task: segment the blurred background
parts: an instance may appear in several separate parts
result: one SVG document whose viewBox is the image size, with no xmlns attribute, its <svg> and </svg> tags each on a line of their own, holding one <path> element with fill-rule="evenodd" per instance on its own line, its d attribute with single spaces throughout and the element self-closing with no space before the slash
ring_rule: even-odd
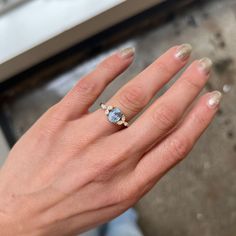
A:
<svg viewBox="0 0 236 236">
<path fill-rule="evenodd" d="M 109 86 L 92 109 L 96 109 L 100 101 L 106 101 L 117 89 L 142 70 L 171 46 L 181 43 L 191 43 L 194 49 L 192 60 L 206 56 L 211 58 L 214 63 L 212 78 L 207 84 L 203 92 L 210 91 L 216 89 L 221 90 L 224 94 L 222 105 L 213 124 L 209 127 L 187 159 L 167 174 L 147 196 L 136 205 L 140 218 L 139 222 L 145 236 L 181 236 L 185 235 L 198 236 L 236 236 L 236 92 L 235 88 L 236 78 L 236 0 L 210 0 L 206 1 L 188 0 L 173 1 L 169 0 L 99 0 L 99 5 L 97 0 L 0 0 L 0 163 L 3 163 L 9 150 L 28 128 L 52 105 L 61 99 L 82 76 L 90 71 L 105 57 L 117 49 L 133 45 L 137 51 L 134 63 L 128 70 Z M 157 97 L 168 89 L 171 83 L 164 87 Z"/>
</svg>

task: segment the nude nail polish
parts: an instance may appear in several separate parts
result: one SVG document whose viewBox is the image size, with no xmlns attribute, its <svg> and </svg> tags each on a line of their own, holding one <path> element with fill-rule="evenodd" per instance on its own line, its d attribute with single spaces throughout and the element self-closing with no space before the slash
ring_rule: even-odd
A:
<svg viewBox="0 0 236 236">
<path fill-rule="evenodd" d="M 133 47 L 127 47 L 129 48 L 125 48 L 118 51 L 120 52 L 118 52 L 120 57 L 124 59 L 128 59 L 134 56 L 135 52 L 135 48 Z"/>
<path fill-rule="evenodd" d="M 181 45 L 177 48 L 177 50 L 175 56 L 177 58 L 183 61 L 187 60 L 189 57 L 192 51 L 192 46 L 189 44 L 183 44 Z"/>
<path fill-rule="evenodd" d="M 214 108 L 218 106 L 219 105 L 222 98 L 222 94 L 218 91 L 213 91 L 210 96 L 208 100 L 208 105 L 210 108 Z"/>
<path fill-rule="evenodd" d="M 199 69 L 205 73 L 205 74 L 209 74 L 211 71 L 213 63 L 212 63 L 211 59 L 210 59 L 206 57 L 199 60 Z"/>
</svg>

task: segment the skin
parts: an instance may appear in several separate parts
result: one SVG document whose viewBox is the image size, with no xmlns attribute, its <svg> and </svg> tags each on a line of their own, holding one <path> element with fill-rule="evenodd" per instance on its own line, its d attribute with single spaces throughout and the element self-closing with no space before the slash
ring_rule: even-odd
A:
<svg viewBox="0 0 236 236">
<path fill-rule="evenodd" d="M 204 94 L 193 106 L 193 102 L 209 78 L 209 71 L 201 70 L 198 59 L 192 63 L 169 90 L 152 104 L 146 111 L 127 128 L 110 123 L 101 109 L 91 113 L 87 111 L 107 85 L 128 67 L 133 60 L 132 56 L 124 58 L 118 51 L 106 59 L 97 66 L 95 70 L 81 79 L 77 84 L 61 101 L 50 108 L 16 144 L 11 151 L 6 162 L 0 171 L 0 235 L 15 236 L 29 236 L 47 235 L 54 236 L 78 234 L 105 222 L 117 216 L 133 205 L 156 184 L 159 179 L 172 167 L 185 158 L 197 140 L 210 123 L 218 109 L 218 104 L 214 106 L 209 106 L 208 102 L 213 93 Z M 188 58 L 177 58 L 176 54 L 179 46 L 175 46 L 169 50 L 117 92 L 107 103 L 119 107 L 129 120 L 139 113 L 156 93 L 180 70 L 186 65 Z"/>
</svg>

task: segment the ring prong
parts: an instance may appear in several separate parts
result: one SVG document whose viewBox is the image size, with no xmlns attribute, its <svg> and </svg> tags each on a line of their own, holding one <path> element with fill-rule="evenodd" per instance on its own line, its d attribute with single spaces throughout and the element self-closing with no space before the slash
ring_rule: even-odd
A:
<svg viewBox="0 0 236 236">
<path fill-rule="evenodd" d="M 118 125 L 122 125 L 123 123 L 123 121 L 121 120 L 117 122 Z"/>
</svg>

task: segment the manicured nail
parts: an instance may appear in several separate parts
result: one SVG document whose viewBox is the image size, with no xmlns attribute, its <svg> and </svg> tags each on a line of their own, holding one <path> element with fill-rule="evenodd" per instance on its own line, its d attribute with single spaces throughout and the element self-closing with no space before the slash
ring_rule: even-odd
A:
<svg viewBox="0 0 236 236">
<path fill-rule="evenodd" d="M 135 53 L 135 48 L 133 47 L 130 47 L 126 48 L 119 50 L 119 56 L 124 59 L 127 59 L 133 57 Z"/>
<path fill-rule="evenodd" d="M 210 108 L 214 108 L 218 106 L 221 100 L 222 96 L 222 94 L 218 91 L 213 91 L 210 96 L 208 101 L 208 105 Z"/>
<path fill-rule="evenodd" d="M 211 60 L 212 59 L 210 59 L 206 57 L 207 58 L 203 58 L 199 60 L 199 69 L 205 73 L 205 74 L 209 74 L 211 71 L 212 66 L 213 64 Z"/>
<path fill-rule="evenodd" d="M 188 58 L 189 58 L 190 55 L 192 51 L 192 46 L 189 44 L 184 44 L 180 45 L 177 49 L 176 54 L 175 53 L 176 58 L 180 59 L 180 60 L 184 61 Z"/>
</svg>

